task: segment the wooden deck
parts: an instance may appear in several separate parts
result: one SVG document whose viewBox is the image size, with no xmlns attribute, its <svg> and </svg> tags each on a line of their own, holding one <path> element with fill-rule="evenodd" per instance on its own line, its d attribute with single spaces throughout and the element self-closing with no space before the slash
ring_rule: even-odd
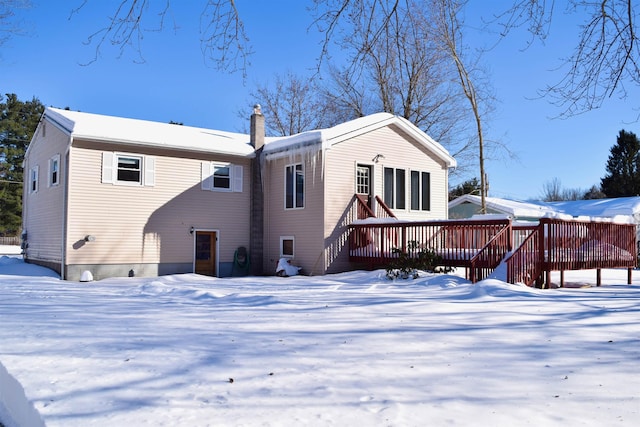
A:
<svg viewBox="0 0 640 427">
<path fill-rule="evenodd" d="M 524 283 L 528 286 L 550 284 L 550 271 L 561 271 L 561 284 L 563 284 L 563 272 L 569 270 L 594 269 L 598 271 L 597 283 L 600 284 L 600 268 L 628 268 L 628 282 L 631 283 L 631 272 L 637 263 L 636 226 L 632 224 L 620 224 L 608 222 L 589 222 L 574 220 L 542 219 L 538 226 L 524 227 L 513 226 L 509 219 L 489 220 L 461 220 L 410 222 L 388 219 L 370 218 L 349 224 L 349 245 L 350 261 L 374 268 L 384 267 L 397 256 L 392 249 L 408 250 L 410 241 L 418 242 L 419 248 L 432 249 L 443 258 L 443 266 L 460 267 L 465 268 L 467 278 L 474 283 L 487 277 L 504 261 L 507 267 L 507 281 L 511 283 Z"/>
<path fill-rule="evenodd" d="M 550 275 L 552 271 L 561 271 L 560 286 L 564 284 L 564 271 L 592 269 L 597 270 L 596 284 L 601 285 L 600 269 L 605 268 L 628 268 L 628 283 L 631 284 L 632 269 L 637 266 L 636 226 L 632 224 L 621 224 L 609 222 L 591 222 L 576 220 L 567 220 L 542 218 L 537 227 L 532 228 L 528 235 L 512 254 L 506 259 L 507 269 L 507 281 L 511 283 L 524 283 L 528 285 L 549 286 L 551 282 Z"/>
<path fill-rule="evenodd" d="M 486 277 L 496 268 L 512 247 L 511 221 L 507 219 L 489 220 L 485 221 L 465 220 L 410 222 L 393 220 L 366 219 L 349 225 L 349 239 L 350 261 L 358 263 L 362 263 L 371 268 L 383 267 L 391 262 L 398 255 L 392 250 L 399 249 L 406 252 L 410 242 L 414 241 L 418 243 L 418 248 L 427 248 L 435 251 L 443 260 L 443 266 L 462 267 L 466 269 L 469 280 L 475 282 Z"/>
</svg>

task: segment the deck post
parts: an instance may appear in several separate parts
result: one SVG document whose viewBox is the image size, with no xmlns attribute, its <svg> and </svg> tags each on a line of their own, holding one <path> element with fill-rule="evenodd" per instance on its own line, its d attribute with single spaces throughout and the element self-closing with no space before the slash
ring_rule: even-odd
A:
<svg viewBox="0 0 640 427">
<path fill-rule="evenodd" d="M 596 284 L 597 286 L 601 286 L 601 269 L 599 268 L 597 269 L 596 278 Z"/>
<path fill-rule="evenodd" d="M 627 282 L 630 286 L 632 283 L 632 268 L 628 268 L 627 281 Z"/>
<path fill-rule="evenodd" d="M 547 288 L 550 289 L 551 285 L 551 270 L 549 269 L 548 268 L 545 272 L 545 280 Z M 544 289 L 544 284 L 543 287 Z"/>
<path fill-rule="evenodd" d="M 564 287 L 564 270 L 560 270 L 560 287 Z"/>
</svg>

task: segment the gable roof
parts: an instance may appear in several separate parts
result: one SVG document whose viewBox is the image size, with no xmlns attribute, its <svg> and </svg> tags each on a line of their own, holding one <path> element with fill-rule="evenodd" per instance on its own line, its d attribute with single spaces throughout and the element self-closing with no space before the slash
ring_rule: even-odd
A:
<svg viewBox="0 0 640 427">
<path fill-rule="evenodd" d="M 320 149 L 327 150 L 336 144 L 387 126 L 397 126 L 423 146 L 432 152 L 449 167 L 456 167 L 456 161 L 443 146 L 413 124 L 404 118 L 387 113 L 377 113 L 340 124 L 330 128 L 305 132 L 288 137 L 268 138 L 263 151 L 268 158 L 278 157 L 292 151 L 305 149 L 314 145 L 320 145 Z"/>
<path fill-rule="evenodd" d="M 249 141 L 249 136 L 244 134 L 212 130 L 208 129 L 142 120 L 71 111 L 47 107 L 43 117 L 47 119 L 68 135 L 72 137 L 96 141 L 118 143 L 137 146 L 150 146 L 201 152 L 223 154 L 246 157 L 253 157 L 255 152 Z"/>
</svg>

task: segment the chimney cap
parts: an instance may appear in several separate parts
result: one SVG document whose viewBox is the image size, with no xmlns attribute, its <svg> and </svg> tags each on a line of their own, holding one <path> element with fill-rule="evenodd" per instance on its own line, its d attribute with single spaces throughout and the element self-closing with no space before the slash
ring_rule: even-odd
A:
<svg viewBox="0 0 640 427">
<path fill-rule="evenodd" d="M 261 105 L 257 103 L 256 103 L 253 108 L 254 108 L 254 114 L 262 114 L 261 111 Z"/>
</svg>

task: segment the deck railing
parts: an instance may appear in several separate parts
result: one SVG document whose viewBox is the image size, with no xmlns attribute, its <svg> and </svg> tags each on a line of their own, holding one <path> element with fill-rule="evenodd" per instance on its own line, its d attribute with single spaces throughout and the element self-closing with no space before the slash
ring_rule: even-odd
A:
<svg viewBox="0 0 640 427">
<path fill-rule="evenodd" d="M 546 283 L 550 283 L 550 271 L 556 271 L 613 268 L 625 267 L 630 269 L 635 267 L 637 263 L 636 228 L 635 224 L 622 224 L 610 222 L 552 219 L 542 218 L 537 228 L 507 260 L 507 280 L 511 283 L 524 283 L 531 286 L 535 281 L 541 281 L 541 274 L 546 271 Z"/>
<path fill-rule="evenodd" d="M 376 213 L 376 217 L 381 218 L 396 218 L 396 216 L 381 198 L 377 195 L 375 197 Z"/>
<path fill-rule="evenodd" d="M 349 225 L 350 261 L 367 263 L 371 268 L 387 264 L 397 257 L 394 248 L 406 252 L 413 240 L 419 244 L 418 249 L 426 248 L 435 251 L 443 260 L 442 266 L 476 268 L 475 276 L 479 277 L 483 275 L 479 269 L 488 270 L 497 266 L 504 256 L 511 248 L 510 220 L 506 219 L 496 220 L 465 220 L 409 222 L 390 220 L 386 222 L 356 222 Z"/>
<path fill-rule="evenodd" d="M 469 280 L 473 283 L 487 278 L 495 269 L 510 251 L 512 247 L 512 238 L 513 234 L 511 225 L 509 224 L 492 237 L 489 241 L 470 261 L 470 266 L 468 269 Z"/>
<path fill-rule="evenodd" d="M 376 216 L 372 209 L 369 206 L 367 200 L 367 196 L 360 194 L 356 194 L 355 199 L 357 202 L 357 219 L 364 219 L 374 217 Z"/>
</svg>

